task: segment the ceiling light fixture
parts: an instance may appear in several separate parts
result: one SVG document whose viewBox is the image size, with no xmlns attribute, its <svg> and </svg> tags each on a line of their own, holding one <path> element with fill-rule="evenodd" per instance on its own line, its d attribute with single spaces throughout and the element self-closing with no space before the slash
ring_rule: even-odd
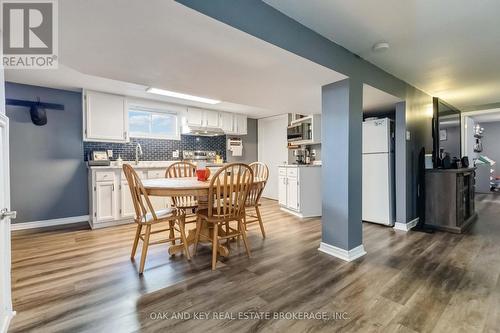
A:
<svg viewBox="0 0 500 333">
<path fill-rule="evenodd" d="M 165 96 L 194 101 L 209 104 L 216 104 L 221 103 L 221 101 L 207 98 L 190 95 L 171 91 L 166 90 L 157 88 L 150 87 L 145 90 L 149 93 L 156 94 L 157 94 Z"/>
<path fill-rule="evenodd" d="M 380 53 L 388 50 L 390 46 L 388 42 L 378 42 L 374 44 L 372 48 L 372 51 L 376 53 Z"/>
</svg>

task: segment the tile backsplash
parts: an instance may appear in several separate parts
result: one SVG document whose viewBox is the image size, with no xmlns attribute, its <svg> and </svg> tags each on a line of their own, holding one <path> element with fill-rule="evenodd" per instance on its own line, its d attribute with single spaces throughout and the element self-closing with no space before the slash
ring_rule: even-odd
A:
<svg viewBox="0 0 500 333">
<path fill-rule="evenodd" d="M 154 161 L 173 160 L 172 155 L 172 151 L 179 150 L 181 155 L 183 150 L 210 150 L 222 154 L 223 159 L 226 160 L 226 135 L 211 137 L 181 135 L 181 140 L 150 139 L 140 138 L 131 138 L 129 143 L 115 143 L 93 142 L 84 142 L 84 160 L 87 161 L 88 154 L 94 150 L 113 150 L 113 160 L 117 160 L 119 154 L 123 160 L 134 160 L 136 143 L 140 144 L 143 150 L 143 154 L 140 159 L 150 161 Z"/>
</svg>

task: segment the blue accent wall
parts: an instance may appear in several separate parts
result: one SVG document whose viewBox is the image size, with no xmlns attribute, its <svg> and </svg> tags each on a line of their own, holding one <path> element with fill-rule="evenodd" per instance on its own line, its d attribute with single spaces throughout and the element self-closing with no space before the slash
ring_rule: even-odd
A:
<svg viewBox="0 0 500 333">
<path fill-rule="evenodd" d="M 30 119 L 29 109 L 25 107 L 6 106 L 6 114 L 10 121 L 10 167 L 11 201 L 12 209 L 18 211 L 18 217 L 12 223 L 19 223 L 87 215 L 88 211 L 87 169 L 82 156 L 83 147 L 82 136 L 82 93 L 6 82 L 5 86 L 6 98 L 36 101 L 38 97 L 43 102 L 63 104 L 66 110 L 47 110 L 48 123 L 44 126 L 35 126 Z"/>
</svg>

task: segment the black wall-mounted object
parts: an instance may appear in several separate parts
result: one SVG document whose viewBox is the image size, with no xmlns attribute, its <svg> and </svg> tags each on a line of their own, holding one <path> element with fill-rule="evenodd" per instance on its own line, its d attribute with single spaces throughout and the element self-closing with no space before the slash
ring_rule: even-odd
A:
<svg viewBox="0 0 500 333">
<path fill-rule="evenodd" d="M 445 130 L 445 134 L 450 132 L 446 130 L 452 127 L 456 127 L 458 129 L 454 138 L 449 137 L 445 137 L 443 142 L 450 141 L 456 142 L 451 148 L 459 155 L 455 156 L 450 156 L 450 158 L 454 157 L 461 158 L 461 111 L 451 105 L 436 97 L 433 97 L 433 113 L 432 126 L 433 148 L 432 156 L 434 168 L 443 168 L 442 161 L 444 156 L 440 156 L 441 148 L 441 130 Z M 443 153 L 449 152 L 445 150 Z"/>
<path fill-rule="evenodd" d="M 59 110 L 64 110 L 64 105 L 51 103 L 44 103 L 39 101 L 41 100 L 35 101 L 31 101 L 12 99 L 6 99 L 6 105 L 27 107 L 30 109 L 30 113 L 31 119 L 34 124 L 38 126 L 44 126 L 47 122 L 47 118 L 46 109 Z"/>
</svg>

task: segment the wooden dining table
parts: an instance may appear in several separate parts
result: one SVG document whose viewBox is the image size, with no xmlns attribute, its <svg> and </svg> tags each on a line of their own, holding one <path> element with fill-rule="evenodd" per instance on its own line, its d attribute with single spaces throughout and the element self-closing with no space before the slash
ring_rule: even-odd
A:
<svg viewBox="0 0 500 333">
<path fill-rule="evenodd" d="M 192 196 L 197 197 L 198 205 L 198 209 L 208 208 L 208 198 L 210 183 L 210 179 L 204 181 L 200 181 L 195 177 L 185 177 L 183 178 L 168 178 L 148 179 L 142 181 L 144 188 L 149 196 L 173 197 L 178 196 Z M 170 246 L 168 251 L 171 255 L 183 252 L 183 246 L 178 244 Z M 194 244 L 195 240 L 196 228 L 189 230 L 187 237 L 188 246 Z M 210 229 L 206 223 L 204 223 L 200 232 L 203 235 L 207 238 L 211 239 L 210 233 L 211 233 Z M 218 251 L 221 256 L 228 256 L 229 250 L 226 246 L 219 244 L 218 247 Z M 264 181 L 264 179 L 254 178 L 253 184 L 256 185 Z M 221 235 L 225 234 L 225 230 L 221 229 L 217 232 Z"/>
</svg>

